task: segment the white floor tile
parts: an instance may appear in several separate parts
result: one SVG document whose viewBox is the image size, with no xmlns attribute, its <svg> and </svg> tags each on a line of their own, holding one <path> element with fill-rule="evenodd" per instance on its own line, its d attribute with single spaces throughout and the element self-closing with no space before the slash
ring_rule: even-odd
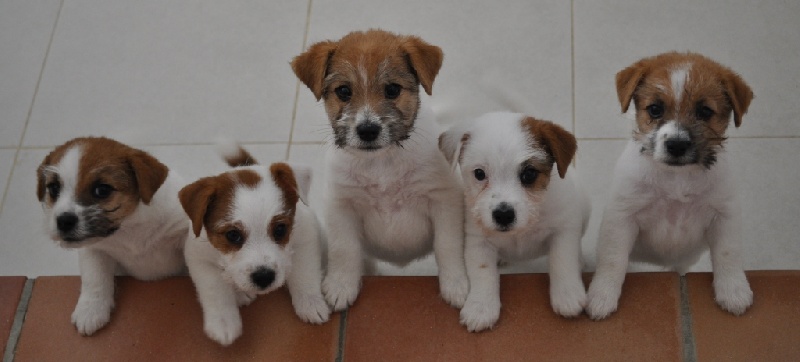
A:
<svg viewBox="0 0 800 362">
<path fill-rule="evenodd" d="M 14 0 L 0 2 L 0 65 L 0 107 L 3 111 L 0 115 L 0 147 L 17 146 L 20 141 L 42 67 L 61 1 L 57 0 Z"/>
<path fill-rule="evenodd" d="M 221 134 L 246 142 L 265 141 L 288 141 L 296 82 L 289 65 L 290 57 L 301 49 L 307 16 L 307 3 L 302 1 L 247 1 L 234 3 L 210 1 L 136 1 L 113 0 L 100 2 L 79 0 L 65 2 L 56 31 L 25 141 L 25 145 L 55 145 L 78 135 L 105 135 L 133 144 L 177 144 L 209 142 Z"/>
<path fill-rule="evenodd" d="M 1 193 L 5 190 L 12 167 L 14 163 L 14 159 L 16 150 L 10 149 L 0 149 L 0 197 L 2 197 Z M 0 212 L 2 212 L 2 205 L 0 205 Z"/>
<path fill-rule="evenodd" d="M 797 119 L 800 105 L 796 100 L 800 97 L 798 62 L 800 51 L 800 22 L 796 21 L 800 13 L 800 2 L 774 0 L 753 2 L 745 0 L 681 1 L 595 1 L 575 0 L 574 5 L 575 103 L 576 129 L 578 137 L 627 137 L 630 133 L 630 123 L 621 118 L 614 82 L 616 73 L 641 58 L 672 50 L 699 52 L 731 68 L 742 75 L 756 95 L 740 129 L 731 129 L 728 136 L 773 136 L 800 135 L 800 123 Z"/>
</svg>

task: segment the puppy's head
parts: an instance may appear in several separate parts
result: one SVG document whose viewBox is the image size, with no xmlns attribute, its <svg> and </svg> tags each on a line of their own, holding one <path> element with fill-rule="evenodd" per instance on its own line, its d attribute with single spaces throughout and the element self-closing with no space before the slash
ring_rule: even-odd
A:
<svg viewBox="0 0 800 362">
<path fill-rule="evenodd" d="M 216 176 L 203 178 L 183 188 L 179 193 L 180 202 L 191 220 L 193 233 L 198 237 L 205 228 L 209 243 L 223 255 L 220 264 L 224 277 L 242 291 L 260 293 L 267 293 L 283 285 L 291 269 L 291 247 L 290 240 L 294 229 L 302 226 L 295 223 L 295 213 L 298 201 L 305 201 L 310 184 L 311 170 L 305 167 L 289 165 L 285 163 L 276 163 L 268 167 L 258 166 L 242 167 Z"/>
<path fill-rule="evenodd" d="M 91 244 L 111 235 L 119 229 L 125 218 L 134 212 L 140 203 L 149 204 L 153 196 L 167 177 L 168 168 L 148 154 L 107 138 L 76 138 L 58 147 L 47 155 L 37 170 L 37 195 L 45 212 L 45 226 L 52 239 L 64 247 L 79 247 Z"/>
<path fill-rule="evenodd" d="M 465 201 L 468 214 L 488 233 L 498 232 L 511 233 L 525 229 L 538 221 L 545 192 L 555 171 L 560 178 L 564 177 L 578 147 L 574 136 L 556 124 L 515 113 L 488 113 L 468 124 L 456 126 L 441 135 L 439 141 L 440 148 L 449 162 L 460 164 L 466 194 Z"/>
<path fill-rule="evenodd" d="M 641 145 L 641 152 L 658 162 L 671 166 L 699 165 L 709 169 L 715 162 L 717 153 L 726 138 L 725 134 L 732 112 L 735 126 L 740 126 L 742 118 L 754 96 L 747 84 L 733 71 L 699 54 L 671 52 L 644 59 L 619 72 L 616 76 L 616 85 L 622 111 L 626 112 L 632 99 L 636 110 L 636 128 L 633 136 Z"/>
<path fill-rule="evenodd" d="M 419 106 L 419 86 L 431 95 L 434 80 L 442 63 L 443 55 L 440 49 L 414 36 L 401 36 L 380 30 L 370 30 L 365 32 L 352 32 L 338 41 L 325 41 L 314 44 L 305 52 L 294 58 L 292 67 L 296 75 L 313 93 L 318 100 L 324 100 L 326 111 L 333 130 L 335 144 L 340 148 L 373 151 L 400 144 L 411 136 Z"/>
</svg>

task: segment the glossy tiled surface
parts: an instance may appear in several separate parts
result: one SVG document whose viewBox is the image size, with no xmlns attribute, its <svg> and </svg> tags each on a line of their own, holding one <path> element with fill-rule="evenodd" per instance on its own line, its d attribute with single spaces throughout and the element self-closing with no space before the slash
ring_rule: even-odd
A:
<svg viewBox="0 0 800 362">
<path fill-rule="evenodd" d="M 26 277 L 0 277 L 0 356 L 4 355 L 7 341 L 10 335 L 11 329 L 14 322 L 18 305 L 22 295 L 24 286 L 27 279 Z"/>
</svg>

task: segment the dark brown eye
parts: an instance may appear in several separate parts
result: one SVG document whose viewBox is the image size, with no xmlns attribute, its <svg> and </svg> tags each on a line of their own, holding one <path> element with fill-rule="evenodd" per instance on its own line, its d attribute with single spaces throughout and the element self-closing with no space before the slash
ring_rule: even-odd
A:
<svg viewBox="0 0 800 362">
<path fill-rule="evenodd" d="M 400 95 L 402 88 L 399 84 L 393 83 L 385 86 L 385 97 L 388 99 L 395 99 Z"/>
<path fill-rule="evenodd" d="M 93 187 L 92 192 L 93 197 L 100 199 L 104 199 L 109 197 L 114 190 L 113 187 L 107 184 L 98 184 Z"/>
<path fill-rule="evenodd" d="M 528 186 L 534 183 L 538 175 L 538 171 L 532 167 L 530 166 L 526 166 L 520 174 L 520 179 L 521 183 L 525 186 Z"/>
<path fill-rule="evenodd" d="M 659 104 L 652 104 L 646 107 L 649 116 L 653 119 L 658 119 L 664 116 L 664 109 L 663 105 Z"/>
<path fill-rule="evenodd" d="M 226 239 L 232 244 L 237 246 L 241 246 L 244 242 L 244 237 L 240 231 L 238 230 L 231 230 L 225 233 L 225 235 Z"/>
<path fill-rule="evenodd" d="M 713 117 L 715 113 L 713 110 L 706 106 L 698 106 L 697 110 L 696 111 L 696 115 L 698 119 L 706 121 Z"/>
<path fill-rule="evenodd" d="M 57 199 L 58 198 L 60 194 L 61 186 L 58 182 L 51 182 L 46 185 L 49 194 L 53 200 Z"/>
<path fill-rule="evenodd" d="M 479 181 L 481 181 L 485 179 L 486 177 L 484 170 L 480 169 L 475 169 L 473 173 L 474 173 L 474 177 Z"/>
<path fill-rule="evenodd" d="M 346 85 L 341 85 L 343 86 L 336 87 L 334 91 L 337 96 L 340 100 L 344 102 L 348 102 L 351 99 L 352 95 L 352 91 L 350 87 Z"/>
<path fill-rule="evenodd" d="M 287 225 L 283 223 L 279 223 L 274 226 L 272 233 L 273 238 L 275 241 L 279 241 L 283 239 L 286 235 L 288 230 Z"/>
</svg>

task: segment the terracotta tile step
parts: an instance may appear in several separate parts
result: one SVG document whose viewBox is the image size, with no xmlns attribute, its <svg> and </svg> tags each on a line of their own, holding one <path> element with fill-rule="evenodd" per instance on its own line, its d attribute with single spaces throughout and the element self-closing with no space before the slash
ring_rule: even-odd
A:
<svg viewBox="0 0 800 362">
<path fill-rule="evenodd" d="M 14 322 L 16 312 L 27 278 L 20 276 L 12 277 L 0 277 L 0 356 L 4 355 L 6 346 L 6 342 L 9 338 L 12 326 Z"/>
</svg>

